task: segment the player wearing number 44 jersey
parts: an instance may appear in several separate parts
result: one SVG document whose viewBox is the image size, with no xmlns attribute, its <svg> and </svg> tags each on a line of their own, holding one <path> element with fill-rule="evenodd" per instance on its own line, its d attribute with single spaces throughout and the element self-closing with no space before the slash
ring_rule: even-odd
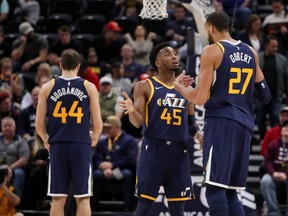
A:
<svg viewBox="0 0 288 216">
<path fill-rule="evenodd" d="M 90 202 L 91 190 L 92 192 L 91 184 L 92 180 L 91 177 L 92 171 L 91 162 L 92 158 L 91 151 L 91 145 L 95 146 L 102 129 L 102 123 L 97 90 L 93 84 L 77 76 L 80 65 L 81 57 L 76 51 L 69 49 L 62 53 L 60 67 L 62 70 L 62 75 L 58 78 L 54 79 L 43 85 L 40 91 L 38 104 L 36 114 L 36 128 L 43 141 L 45 146 L 50 152 L 49 178 L 48 195 L 52 196 L 52 204 L 50 212 L 50 216 L 64 216 L 64 206 L 68 192 L 71 179 L 72 180 L 73 190 L 77 203 L 77 215 L 85 216 L 91 215 Z M 47 132 L 45 122 L 46 114 L 48 118 L 48 123 Z M 92 121 L 91 132 L 90 129 L 90 117 Z"/>
<path fill-rule="evenodd" d="M 192 79 L 182 73 L 175 81 L 175 88 L 187 99 L 198 105 L 205 105 L 206 110 L 204 131 L 203 154 L 204 181 L 206 185 L 206 196 L 209 206 L 209 211 L 211 216 L 245 216 L 243 208 L 237 197 L 236 190 L 245 188 L 248 169 L 250 146 L 254 123 L 253 106 L 253 98 L 265 103 L 269 103 L 271 96 L 258 62 L 258 55 L 253 49 L 243 42 L 232 39 L 229 33 L 229 17 L 223 12 L 213 12 L 207 18 L 205 25 L 209 40 L 211 44 L 205 47 L 201 55 L 201 65 L 196 88 L 184 86 L 186 81 Z"/>
<path fill-rule="evenodd" d="M 168 202 L 169 209 L 172 216 L 183 216 L 184 212 L 184 202 L 191 199 L 193 193 L 191 181 L 190 166 L 187 150 L 188 140 L 189 136 L 196 137 L 201 139 L 197 126 L 193 118 L 194 110 L 193 105 L 183 98 L 181 94 L 174 89 L 175 73 L 178 69 L 179 61 L 175 51 L 169 44 L 164 42 L 159 44 L 154 47 L 150 55 L 150 62 L 154 69 L 158 71 L 158 75 L 147 80 L 138 82 L 134 91 L 134 105 L 126 93 L 124 93 L 125 100 L 120 102 L 120 106 L 129 116 L 131 123 L 137 127 L 143 126 L 143 131 L 144 139 L 142 143 L 141 150 L 137 166 L 137 171 L 136 192 L 138 196 L 138 206 L 133 216 L 149 216 L 152 206 L 158 195 L 159 187 L 163 185 Z M 193 84 L 190 81 L 186 84 Z"/>
</svg>

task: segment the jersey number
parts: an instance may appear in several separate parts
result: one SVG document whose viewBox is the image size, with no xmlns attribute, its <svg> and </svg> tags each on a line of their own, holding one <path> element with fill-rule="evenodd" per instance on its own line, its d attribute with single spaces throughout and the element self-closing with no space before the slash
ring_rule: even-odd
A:
<svg viewBox="0 0 288 216">
<path fill-rule="evenodd" d="M 173 121 L 172 124 L 175 125 L 179 125 L 177 126 L 181 125 L 181 116 L 177 115 L 180 114 L 182 110 L 178 109 L 173 109 L 172 117 L 171 118 L 171 113 L 169 113 L 167 108 L 165 108 L 162 113 L 160 118 L 163 120 L 165 120 L 167 124 L 171 124 L 172 119 L 173 117 Z"/>
<path fill-rule="evenodd" d="M 56 104 L 55 108 L 53 112 L 53 116 L 56 118 L 61 118 L 61 123 L 63 124 L 67 122 L 67 116 L 71 117 L 75 117 L 76 119 L 76 121 L 79 125 L 82 121 L 82 117 L 84 116 L 84 113 L 82 111 L 82 107 L 77 107 L 79 101 L 74 101 L 68 113 L 67 114 L 66 107 L 61 107 L 62 103 L 62 101 L 58 101 Z"/>
<path fill-rule="evenodd" d="M 229 94 L 245 94 L 247 88 L 251 78 L 253 74 L 253 69 L 249 68 L 245 68 L 241 69 L 242 68 L 236 68 L 232 67 L 230 70 L 231 73 L 236 73 L 236 78 L 231 78 L 229 81 Z M 234 87 L 234 84 L 239 84 L 241 82 L 242 74 L 245 73 L 247 74 L 242 89 L 238 89 Z"/>
</svg>

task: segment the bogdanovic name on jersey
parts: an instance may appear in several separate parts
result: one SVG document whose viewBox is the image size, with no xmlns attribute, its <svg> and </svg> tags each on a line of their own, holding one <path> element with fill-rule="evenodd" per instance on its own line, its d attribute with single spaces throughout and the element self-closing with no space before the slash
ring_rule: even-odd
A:
<svg viewBox="0 0 288 216">
<path fill-rule="evenodd" d="M 68 87 L 64 88 L 58 89 L 57 90 L 51 93 L 50 99 L 54 101 L 55 102 L 60 98 L 65 95 L 73 95 L 79 98 L 80 101 L 82 101 L 87 98 L 87 96 L 84 92 L 77 88 L 73 87 Z"/>
</svg>

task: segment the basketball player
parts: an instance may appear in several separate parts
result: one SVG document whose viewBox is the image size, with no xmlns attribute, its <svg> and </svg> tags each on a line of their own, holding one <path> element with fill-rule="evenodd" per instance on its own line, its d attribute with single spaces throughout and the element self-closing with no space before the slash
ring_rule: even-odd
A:
<svg viewBox="0 0 288 216">
<path fill-rule="evenodd" d="M 211 216 L 244 216 L 243 208 L 238 199 L 236 189 L 245 189 L 246 180 L 248 171 L 250 144 L 253 131 L 254 122 L 253 111 L 253 97 L 263 103 L 268 103 L 271 97 L 270 92 L 258 63 L 258 55 L 253 49 L 243 42 L 232 39 L 229 33 L 229 17 L 223 12 L 213 12 L 208 16 L 205 24 L 205 28 L 208 34 L 210 44 L 204 48 L 201 57 L 201 65 L 196 88 L 190 87 L 186 87 L 184 81 L 190 78 L 182 73 L 175 81 L 175 87 L 185 98 L 194 103 L 200 105 L 205 104 L 206 111 L 205 116 L 203 153 L 204 180 L 206 185 L 206 196 L 209 206 L 209 211 Z"/>
<path fill-rule="evenodd" d="M 77 216 L 91 216 L 90 204 L 92 172 L 91 165 L 91 145 L 96 146 L 97 141 L 102 129 L 102 123 L 98 98 L 98 94 L 95 85 L 77 76 L 80 65 L 81 57 L 76 51 L 69 49 L 62 53 L 61 58 L 60 67 L 62 71 L 62 75 L 58 78 L 54 79 L 43 85 L 40 91 L 36 115 L 36 128 L 43 141 L 45 146 L 50 152 L 49 180 L 48 191 L 48 195 L 52 196 L 52 204 L 50 212 L 50 216 L 64 216 L 64 206 L 68 193 L 70 180 L 72 180 L 73 189 L 77 204 Z M 46 113 L 48 117 L 48 128 L 46 132 L 45 121 Z M 92 131 L 89 131 L 90 127 L 90 111 L 92 122 Z"/>
<path fill-rule="evenodd" d="M 142 144 L 140 156 L 138 161 L 137 172 L 136 192 L 138 196 L 138 206 L 133 216 L 148 216 L 157 197 L 160 185 L 163 185 L 168 202 L 169 209 L 172 216 L 183 216 L 184 212 L 184 204 L 186 200 L 190 200 L 193 196 L 192 185 L 190 171 L 190 165 L 186 147 L 189 136 L 189 124 L 190 126 L 190 135 L 193 137 L 198 130 L 192 115 L 194 111 L 193 105 L 183 98 L 180 93 L 174 89 L 175 73 L 178 70 L 179 60 L 174 49 L 167 42 L 156 45 L 150 54 L 150 64 L 159 74 L 144 81 L 139 81 L 135 87 L 134 92 L 134 104 L 125 92 L 123 93 L 125 100 L 120 102 L 120 106 L 127 113 L 132 124 L 138 128 L 142 126 L 144 138 Z"/>
</svg>

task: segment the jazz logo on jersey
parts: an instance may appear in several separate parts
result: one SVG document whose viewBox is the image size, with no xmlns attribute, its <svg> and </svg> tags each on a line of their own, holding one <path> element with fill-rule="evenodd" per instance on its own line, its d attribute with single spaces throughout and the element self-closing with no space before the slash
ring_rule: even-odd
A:
<svg viewBox="0 0 288 216">
<path fill-rule="evenodd" d="M 167 93 L 164 99 L 160 98 L 157 101 L 157 105 L 160 106 L 166 106 L 176 108 L 185 108 L 185 99 L 181 98 L 177 98 L 176 95 L 177 94 L 172 93 Z"/>
</svg>

